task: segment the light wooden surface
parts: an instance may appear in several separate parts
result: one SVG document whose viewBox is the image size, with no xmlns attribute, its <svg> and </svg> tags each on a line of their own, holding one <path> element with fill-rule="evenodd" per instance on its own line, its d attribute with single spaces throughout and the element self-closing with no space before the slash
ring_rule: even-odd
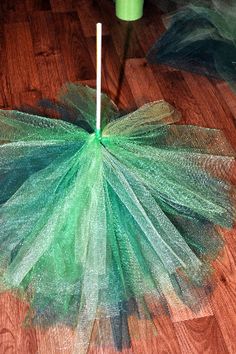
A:
<svg viewBox="0 0 236 354">
<path fill-rule="evenodd" d="M 95 75 L 96 31 L 95 24 L 99 21 L 103 23 L 103 89 L 114 99 L 121 109 L 131 109 L 149 101 L 163 98 L 178 108 L 182 113 L 184 122 L 198 125 L 223 129 L 229 140 L 236 146 L 236 97 L 223 82 L 210 81 L 206 78 L 184 72 L 180 72 L 164 66 L 148 66 L 145 59 L 146 52 L 163 30 L 159 11 L 150 5 L 146 7 L 143 19 L 132 24 L 129 47 L 127 52 L 124 70 L 124 81 L 118 96 L 117 85 L 122 69 L 122 59 L 124 51 L 124 42 L 129 25 L 115 19 L 112 1 L 104 0 L 5 0 L 0 3 L 0 108 L 21 108 L 28 105 L 34 106 L 41 97 L 54 98 L 63 83 L 70 81 L 79 81 L 95 87 Z M 217 285 L 209 301 L 197 315 L 185 310 L 181 315 L 175 314 L 172 318 L 162 317 L 156 319 L 157 336 L 150 335 L 143 322 L 137 324 L 133 318 L 129 324 L 143 335 L 143 340 L 135 340 L 132 344 L 132 348 L 123 352 L 127 354 L 203 354 L 236 354 L 236 348 L 236 231 L 225 231 L 226 245 L 223 253 L 215 263 Z M 17 354 L 70 354 L 73 341 L 73 332 L 67 328 L 53 328 L 45 331 L 25 328 L 22 324 L 28 306 L 9 294 L 1 294 L 0 299 L 0 353 Z M 111 354 L 113 350 L 99 350 L 91 349 L 90 353 Z"/>
</svg>

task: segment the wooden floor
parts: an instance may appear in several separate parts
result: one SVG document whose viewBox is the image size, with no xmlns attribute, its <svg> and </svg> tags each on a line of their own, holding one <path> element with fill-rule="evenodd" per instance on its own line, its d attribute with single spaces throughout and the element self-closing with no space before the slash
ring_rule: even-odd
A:
<svg viewBox="0 0 236 354">
<path fill-rule="evenodd" d="M 130 26 L 117 20 L 114 15 L 112 0 L 1 0 L 0 9 L 0 108 L 22 108 L 28 105 L 34 106 L 41 97 L 55 98 L 58 90 L 66 81 L 79 81 L 95 86 L 95 23 L 101 21 L 104 25 L 104 34 L 103 89 L 114 99 L 121 109 L 132 109 L 146 102 L 163 98 L 178 108 L 183 113 L 183 122 L 210 127 L 222 128 L 229 139 L 236 147 L 236 97 L 224 82 L 212 82 L 205 78 L 185 72 L 181 72 L 162 66 L 148 66 L 144 58 L 146 52 L 163 30 L 159 11 L 150 5 L 146 8 L 144 18 Z M 166 317 L 159 318 L 156 323 L 158 336 L 145 340 L 145 323 L 140 324 L 140 330 L 143 334 L 143 340 L 135 341 L 131 349 L 123 352 L 127 354 L 203 354 L 236 354 L 236 231 L 225 231 L 226 245 L 224 252 L 215 264 L 216 270 L 217 286 L 209 302 L 196 316 L 186 310 L 181 316 L 175 315 L 170 319 Z M 67 328 L 56 328 L 45 331 L 25 328 L 21 325 L 28 307 L 9 294 L 2 294 L 0 298 L 0 353 L 17 354 L 46 354 L 57 353 L 70 354 L 74 334 Z M 129 46 L 126 54 L 125 67 L 121 65 L 124 53 L 125 39 L 129 30 L 131 30 Z M 122 75 L 124 70 L 124 80 L 120 90 L 118 83 Z M 95 352 L 109 354 L 114 352 L 109 349 Z"/>
</svg>

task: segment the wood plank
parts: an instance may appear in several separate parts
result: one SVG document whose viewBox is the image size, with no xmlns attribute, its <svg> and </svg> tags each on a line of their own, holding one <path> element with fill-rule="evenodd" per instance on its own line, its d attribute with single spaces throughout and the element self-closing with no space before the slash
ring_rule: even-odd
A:
<svg viewBox="0 0 236 354">
<path fill-rule="evenodd" d="M 38 70 L 41 89 L 42 93 L 42 97 L 47 98 L 54 99 L 65 82 L 69 81 L 68 74 L 65 67 L 65 62 L 60 47 L 56 33 L 56 29 L 54 23 L 54 19 L 52 14 L 46 11 L 37 11 L 29 17 L 33 43 L 33 48 L 35 56 L 35 60 Z"/>
<path fill-rule="evenodd" d="M 137 34 L 137 37 L 145 55 L 147 54 L 149 50 L 165 30 L 162 20 L 162 15 L 159 9 L 157 9 L 154 5 L 150 4 L 145 8 L 144 9 L 144 16 L 140 20 L 135 22 L 134 25 L 135 30 Z"/>
<path fill-rule="evenodd" d="M 54 22 L 53 14 L 48 11 L 36 11 L 29 15 L 28 18 L 32 37 L 33 49 L 35 56 L 43 55 L 58 54 L 60 51 L 59 39 L 56 30 Z"/>
<path fill-rule="evenodd" d="M 2 354 L 9 353 L 20 353 L 35 354 L 37 351 L 37 346 L 36 333 L 35 329 L 29 327 L 25 327 L 21 324 L 24 322 L 28 307 L 24 302 L 17 299 L 12 295 L 8 293 L 4 293 L 0 295 L 0 309 L 1 307 L 0 316 L 0 351 Z"/>
<path fill-rule="evenodd" d="M 5 27 L 6 49 L 7 65 L 7 69 L 9 80 L 9 85 L 11 93 L 11 97 L 10 102 L 11 106 L 19 107 L 21 104 L 21 92 L 25 92 L 29 91 L 34 90 L 40 91 L 40 86 L 37 69 L 33 52 L 33 48 L 31 35 L 29 25 L 28 23 L 16 23 L 12 24 L 6 24 Z"/>
<path fill-rule="evenodd" d="M 105 21 L 104 22 L 104 17 L 103 12 L 99 6 L 98 3 L 93 0 L 80 0 L 79 4 L 77 7 L 77 11 L 80 21 L 84 36 L 87 38 L 88 37 L 96 37 L 96 23 L 101 22 L 103 26 L 102 33 L 103 31 L 103 35 L 109 35 L 110 32 L 108 27 Z"/>
<path fill-rule="evenodd" d="M 226 236 L 226 241 L 230 244 L 225 246 L 223 254 L 219 257 L 215 263 L 217 283 L 213 293 L 211 301 L 212 303 L 214 313 L 217 320 L 228 349 L 230 354 L 234 354 L 236 351 L 236 343 L 235 339 L 236 331 L 236 265 L 235 240 L 236 233 L 234 229 L 234 231 L 228 232 Z M 233 247 L 230 245 L 233 244 Z"/>
<path fill-rule="evenodd" d="M 0 59 L 0 108 L 5 108 L 9 106 L 10 106 L 9 98 L 9 94 L 7 78 L 7 69 L 6 62 L 7 64 L 6 52 L 5 41 L 4 30 L 4 26 L 1 22 L 0 27 L 0 54 L 1 52 Z"/>
<path fill-rule="evenodd" d="M 152 65 L 151 68 L 153 72 L 163 97 L 163 98 L 181 112 L 182 116 L 181 123 L 192 124 L 204 126 L 204 116 L 198 104 L 198 103 L 191 90 L 186 83 L 185 79 L 182 73 L 177 71 L 169 71 L 166 67 L 158 65 Z"/>
<path fill-rule="evenodd" d="M 40 10 L 50 10 L 51 6 L 50 5 L 50 0 L 10 0 L 6 1 L 2 1 L 0 5 L 0 10 L 5 18 L 5 14 L 11 14 L 16 13 L 14 14 L 19 15 L 24 13 L 25 12 L 30 12 Z M 15 19 L 17 23 L 18 22 L 17 17 Z"/>
<path fill-rule="evenodd" d="M 192 320 L 180 322 L 175 324 L 175 328 L 177 337 L 179 342 L 182 354 L 198 354 L 202 353 L 207 354 L 229 354 L 225 342 L 217 322 L 213 316 Z"/>
<path fill-rule="evenodd" d="M 228 85 L 226 82 L 220 81 L 222 82 L 218 82 L 216 85 L 221 94 L 221 95 L 230 109 L 233 115 L 234 119 L 236 119 L 236 95 Z"/>
<path fill-rule="evenodd" d="M 190 73 L 184 72 L 183 75 L 192 93 L 195 98 L 200 109 L 204 117 L 204 126 L 221 129 L 226 135 L 230 142 L 235 146 L 236 138 L 236 131 L 232 113 L 230 109 L 227 105 L 222 99 L 218 91 L 210 81 L 206 77 L 195 75 Z"/>
<path fill-rule="evenodd" d="M 39 328 L 36 330 L 36 334 L 38 346 L 37 354 L 74 354 L 74 334 L 73 330 L 68 327 L 64 326 L 56 326 L 56 325 L 52 327 L 44 330 Z"/>
<path fill-rule="evenodd" d="M 63 58 L 61 54 L 53 54 L 48 56 L 44 55 L 37 56 L 35 60 L 37 65 L 39 74 L 41 87 L 42 97 L 43 98 L 55 99 L 58 95 L 59 91 L 60 91 L 62 86 L 69 80 L 67 74 L 64 69 L 64 63 Z"/>
<path fill-rule="evenodd" d="M 26 6 L 26 11 L 30 12 L 41 11 L 47 11 L 51 10 L 51 7 L 50 0 L 25 0 Z"/>
<path fill-rule="evenodd" d="M 138 319 L 131 318 L 129 322 L 132 329 L 135 334 L 132 340 L 132 347 L 135 354 L 142 354 L 144 353 L 149 354 L 153 354 L 157 353 L 180 354 L 180 348 L 175 331 L 175 329 L 169 317 L 163 316 L 159 317 L 154 317 L 153 320 L 155 326 L 156 327 L 152 328 L 151 324 L 146 321 Z"/>
<path fill-rule="evenodd" d="M 62 12 L 62 13 L 66 12 L 70 12 L 76 10 L 76 8 L 78 5 L 78 0 L 50 0 L 51 7 L 53 12 Z"/>
<path fill-rule="evenodd" d="M 162 93 L 151 68 L 147 64 L 145 59 L 129 59 L 126 61 L 125 72 L 125 76 L 126 76 L 137 107 L 141 106 L 141 105 L 152 101 L 164 99 Z"/>
<path fill-rule="evenodd" d="M 63 56 L 66 74 L 69 81 L 90 80 L 96 78 L 95 68 L 92 62 L 83 34 L 77 13 L 75 12 L 70 12 L 66 13 L 58 13 L 54 14 L 54 20 L 55 28 L 57 35 L 60 39 L 60 51 Z"/>
</svg>

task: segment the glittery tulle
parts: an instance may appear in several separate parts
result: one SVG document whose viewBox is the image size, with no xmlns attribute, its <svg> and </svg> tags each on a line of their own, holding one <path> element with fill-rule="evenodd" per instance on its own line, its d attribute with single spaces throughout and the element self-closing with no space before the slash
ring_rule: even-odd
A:
<svg viewBox="0 0 236 354">
<path fill-rule="evenodd" d="M 212 257 L 216 257 L 223 243 L 215 225 L 232 226 L 235 214 L 233 188 L 230 182 L 234 160 L 233 153 L 219 130 L 179 125 L 180 114 L 170 105 L 163 101 L 150 103 L 127 115 L 120 117 L 115 106 L 105 95 L 102 99 L 103 115 L 101 140 L 95 135 L 95 94 L 92 89 L 78 85 L 68 85 L 61 97 L 61 103 L 47 105 L 55 108 L 64 118 L 73 117 L 73 123 L 64 120 L 47 118 L 14 111 L 0 111 L 0 163 L 1 199 L 0 260 L 2 289 L 10 289 L 26 295 L 31 307 L 31 323 L 46 326 L 60 323 L 74 327 L 76 331 L 75 353 L 85 353 L 90 344 L 115 346 L 117 350 L 130 346 L 133 334 L 129 321 L 132 316 L 150 321 L 156 315 L 169 312 L 183 303 L 196 310 L 200 301 L 198 290 L 208 285 Z"/>
<path fill-rule="evenodd" d="M 147 57 L 150 63 L 162 63 L 184 70 L 210 76 L 227 81 L 232 89 L 236 91 L 236 6 L 235 1 L 224 1 L 220 0 L 210 1 L 200 1 L 187 1 L 187 6 L 179 9 L 168 17 L 168 26 L 167 30 L 163 35 L 154 45 L 149 52 Z"/>
</svg>

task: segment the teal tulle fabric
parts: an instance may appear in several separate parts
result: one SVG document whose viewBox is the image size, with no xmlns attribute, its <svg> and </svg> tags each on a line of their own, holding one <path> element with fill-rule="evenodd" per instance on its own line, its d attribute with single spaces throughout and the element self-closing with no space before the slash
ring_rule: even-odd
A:
<svg viewBox="0 0 236 354">
<path fill-rule="evenodd" d="M 215 0 L 209 1 L 198 1 L 185 1 L 186 6 L 180 8 L 175 12 L 167 16 L 168 20 L 168 27 L 166 32 L 157 41 L 148 53 L 147 58 L 150 63 L 160 63 L 169 65 L 179 69 L 210 76 L 227 81 L 232 89 L 236 92 L 236 1 L 229 1 Z"/>
<path fill-rule="evenodd" d="M 80 85 L 69 84 L 64 90 L 55 109 L 65 117 L 75 117 L 73 122 L 33 115 L 16 111 L 0 111 L 0 221 L 0 262 L 2 291 L 9 289 L 25 296 L 30 303 L 31 311 L 28 319 L 33 324 L 44 326 L 62 324 L 74 327 L 76 331 L 75 353 L 86 353 L 90 342 L 102 345 L 101 339 L 118 350 L 131 345 L 133 335 L 129 320 L 132 316 L 149 321 L 156 315 L 167 313 L 182 303 L 197 311 L 200 300 L 198 290 L 208 286 L 212 259 L 216 257 L 223 244 L 216 226 L 231 227 L 235 218 L 234 189 L 230 181 L 234 162 L 234 154 L 221 132 L 217 130 L 177 124 L 181 116 L 171 105 L 164 101 L 148 103 L 135 111 L 121 117 L 116 107 L 106 96 L 102 95 L 102 135 L 97 135 L 95 129 L 95 91 Z M 150 307 L 150 298 L 156 305 L 155 309 Z"/>
</svg>

